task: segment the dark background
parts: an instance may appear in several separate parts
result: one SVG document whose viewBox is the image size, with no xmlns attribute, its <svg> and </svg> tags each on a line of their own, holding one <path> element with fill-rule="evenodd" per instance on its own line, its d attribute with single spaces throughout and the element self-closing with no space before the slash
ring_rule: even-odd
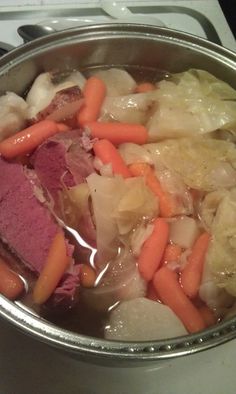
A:
<svg viewBox="0 0 236 394">
<path fill-rule="evenodd" d="M 236 0 L 219 0 L 220 5 L 224 13 L 230 27 L 236 39 Z"/>
</svg>

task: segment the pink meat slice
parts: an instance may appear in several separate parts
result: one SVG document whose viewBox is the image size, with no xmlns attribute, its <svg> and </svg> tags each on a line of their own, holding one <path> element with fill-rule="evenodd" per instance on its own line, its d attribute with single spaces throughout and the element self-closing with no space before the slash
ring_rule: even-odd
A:
<svg viewBox="0 0 236 394">
<path fill-rule="evenodd" d="M 57 206 L 58 198 L 58 192 L 62 191 L 65 186 L 69 188 L 82 183 L 85 182 L 87 176 L 94 172 L 94 168 L 91 154 L 84 149 L 84 138 L 82 138 L 78 130 L 73 130 L 73 131 L 62 133 L 48 140 L 36 150 L 32 157 L 32 163 L 35 171 L 42 185 L 49 193 Z M 87 209 L 80 220 L 80 229 L 87 240 L 91 245 L 95 246 L 96 234 L 92 218 L 89 209 Z"/>
<path fill-rule="evenodd" d="M 52 241 L 58 231 L 58 227 L 46 206 L 39 202 L 38 198 L 36 198 L 35 193 L 33 177 L 27 177 L 26 172 L 21 164 L 12 162 L 8 162 L 0 157 L 0 237 L 19 258 L 32 270 L 39 274 L 44 266 Z M 58 290 L 61 295 L 69 296 L 73 296 L 78 282 L 78 274 L 73 272 L 73 267 L 66 276 L 66 279 L 71 276 L 73 277 L 73 283 L 68 292 L 68 286 L 63 287 L 63 280 Z M 73 251 L 73 247 L 68 244 L 68 254 L 72 255 Z"/>
<path fill-rule="evenodd" d="M 42 185 L 50 194 L 56 201 L 58 197 L 58 192 L 62 190 L 64 186 L 71 187 L 84 182 L 87 176 L 94 172 L 94 169 L 91 155 L 83 149 L 80 134 L 75 130 L 66 133 L 62 133 L 55 137 L 48 140 L 37 149 L 32 158 L 32 163 L 36 173 Z"/>
</svg>

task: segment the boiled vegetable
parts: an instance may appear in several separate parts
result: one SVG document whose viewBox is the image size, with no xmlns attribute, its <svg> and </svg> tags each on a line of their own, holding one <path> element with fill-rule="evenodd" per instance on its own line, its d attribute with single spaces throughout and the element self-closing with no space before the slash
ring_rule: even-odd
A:
<svg viewBox="0 0 236 394">
<path fill-rule="evenodd" d="M 169 231 L 169 227 L 165 219 L 161 218 L 157 218 L 154 222 L 154 226 L 152 234 L 149 237 L 144 243 L 141 250 L 138 260 L 138 267 L 140 272 L 142 276 L 146 281 L 150 281 L 153 277 L 154 274 L 158 268 L 160 264 L 168 241 Z"/>
<path fill-rule="evenodd" d="M 48 138 L 52 136 L 60 131 L 55 122 L 48 120 L 44 120 L 29 127 L 21 131 L 6 139 L 0 143 L 0 154 L 7 159 L 11 159 L 17 156 L 22 155 L 29 153 L 33 150 Z"/>
<path fill-rule="evenodd" d="M 223 129 L 236 130 L 236 92 L 228 85 L 205 72 L 194 70 L 178 74 L 171 80 L 164 80 L 158 83 L 157 97 L 158 105 L 156 112 L 150 120 L 148 125 L 150 140 L 155 141 L 168 138 L 172 138 L 189 137 L 208 133 L 218 129 Z"/>
<path fill-rule="evenodd" d="M 178 278 L 176 273 L 166 267 L 162 267 L 155 275 L 153 280 L 154 286 L 159 295 L 161 300 L 165 305 L 169 306 L 172 310 L 180 319 L 186 328 L 190 333 L 198 332 L 206 327 L 205 323 L 201 315 L 197 309 L 185 294 L 178 281 Z"/>
<path fill-rule="evenodd" d="M 84 101 L 84 105 L 79 111 L 77 117 L 79 127 L 80 126 L 84 126 L 86 123 L 96 121 L 99 116 L 102 104 L 104 100 L 106 93 L 106 87 L 104 83 L 101 79 L 94 77 L 90 77 L 86 82 L 83 91 Z"/>
<path fill-rule="evenodd" d="M 125 164 L 122 158 L 117 150 L 113 144 L 109 141 L 105 139 L 103 139 L 94 143 L 93 147 L 95 155 L 101 160 L 103 164 L 111 164 L 112 166 L 113 173 L 121 175 L 125 178 L 127 178 L 131 176 L 130 172 L 128 168 Z"/>
<path fill-rule="evenodd" d="M 127 142 L 131 142 L 142 145 L 147 142 L 148 136 L 147 131 L 145 127 L 139 124 L 129 124 L 114 122 L 90 122 L 86 124 L 86 129 L 93 138 L 105 139 L 111 142 L 116 145 Z"/>
<path fill-rule="evenodd" d="M 144 341 L 170 338 L 187 334 L 186 330 L 181 322 L 168 306 L 163 305 L 155 301 L 152 301 L 145 298 L 138 298 L 129 301 L 125 301 L 120 304 L 111 312 L 111 316 L 105 327 L 105 338 L 110 340 L 131 341 Z"/>
<path fill-rule="evenodd" d="M 63 232 L 61 231 L 56 234 L 50 249 L 48 255 L 47 259 L 33 290 L 33 299 L 36 304 L 42 304 L 47 301 L 54 291 L 63 275 L 69 266 L 71 259 L 67 254 L 66 243 Z"/>
</svg>

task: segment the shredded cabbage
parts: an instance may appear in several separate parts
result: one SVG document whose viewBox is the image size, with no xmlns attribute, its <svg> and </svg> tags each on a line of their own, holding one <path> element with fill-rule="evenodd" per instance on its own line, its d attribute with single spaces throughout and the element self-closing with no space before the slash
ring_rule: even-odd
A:
<svg viewBox="0 0 236 394">
<path fill-rule="evenodd" d="M 236 185 L 236 151 L 234 143 L 223 141 L 198 136 L 194 138 L 183 138 L 163 141 L 163 142 L 144 145 L 146 148 L 152 155 L 153 160 L 157 162 L 157 163 L 161 161 L 166 167 L 178 174 L 186 185 L 192 188 L 205 191 L 212 191 L 224 187 L 232 187 Z M 227 171 L 231 171 L 226 184 L 225 180 L 225 176 L 216 177 L 215 173 L 225 169 L 227 163 Z"/>
<path fill-rule="evenodd" d="M 94 245 L 96 237 L 94 225 L 90 209 L 89 202 L 90 192 L 87 183 L 82 183 L 68 189 L 69 188 L 64 187 L 63 191 L 59 192 L 59 214 L 68 225 L 74 228 L 81 233 L 81 235 L 85 237 L 88 242 Z"/>
<path fill-rule="evenodd" d="M 236 262 L 235 258 L 236 252 L 236 189 L 234 189 L 224 197 L 220 203 L 212 224 L 212 240 L 207 257 L 207 261 L 218 286 L 226 289 L 226 291 L 236 297 Z"/>
<path fill-rule="evenodd" d="M 97 237 L 97 244 L 99 260 L 104 261 L 109 260 L 115 256 L 117 251 L 117 241 L 120 235 L 125 235 L 135 227 L 141 221 L 145 219 L 150 219 L 154 217 L 158 214 L 158 200 L 149 189 L 145 186 L 144 181 L 141 177 L 136 177 L 128 179 L 124 179 L 120 176 L 108 177 L 101 176 L 97 174 L 91 174 L 87 179 L 88 184 L 91 194 L 95 220 Z"/>
<path fill-rule="evenodd" d="M 199 210 L 199 215 L 202 222 L 206 230 L 210 231 L 211 233 L 211 227 L 213 222 L 219 205 L 222 200 L 229 192 L 228 190 L 222 189 L 223 190 L 218 190 L 208 193 L 205 197 L 201 203 Z"/>
<path fill-rule="evenodd" d="M 156 175 L 162 186 L 163 190 L 167 191 L 168 193 L 172 194 L 175 200 L 175 215 L 188 215 L 193 213 L 193 207 L 192 198 L 190 194 L 188 189 L 179 175 L 175 172 L 165 166 L 162 160 L 157 153 L 155 149 L 156 144 L 149 144 L 141 146 L 137 145 L 133 143 L 124 143 L 119 146 L 119 151 L 122 157 L 127 165 L 134 163 L 147 163 L 154 166 L 156 171 Z"/>
<path fill-rule="evenodd" d="M 118 228 L 119 234 L 124 235 L 130 231 L 138 224 L 140 220 L 145 219 L 151 219 L 158 214 L 158 200 L 150 190 L 144 183 L 144 179 L 140 177 L 125 180 L 126 190 L 124 194 L 121 198 L 117 206 L 112 215 L 116 220 Z"/>
<path fill-rule="evenodd" d="M 133 94 L 123 96 L 111 97 L 107 97 L 104 101 L 101 112 L 102 112 L 100 120 L 105 121 L 113 120 L 126 123 L 136 123 L 145 124 L 147 121 L 153 108 L 157 104 L 156 97 L 156 91 L 153 92 Z"/>
<path fill-rule="evenodd" d="M 227 84 L 219 80 L 212 75 L 204 71 L 198 70 L 191 70 L 186 72 L 174 75 L 171 81 L 164 80 L 158 83 L 157 98 L 159 104 L 156 111 L 148 123 L 149 135 L 149 141 L 155 141 L 168 138 L 190 137 L 199 134 L 205 134 L 220 129 L 226 129 L 236 132 L 236 91 Z"/>
<path fill-rule="evenodd" d="M 120 145 L 119 146 L 119 152 L 121 155 L 126 164 L 129 165 L 135 163 L 144 163 L 153 164 L 153 160 L 151 155 L 144 146 L 141 146 L 134 143 L 124 143 Z"/>
</svg>

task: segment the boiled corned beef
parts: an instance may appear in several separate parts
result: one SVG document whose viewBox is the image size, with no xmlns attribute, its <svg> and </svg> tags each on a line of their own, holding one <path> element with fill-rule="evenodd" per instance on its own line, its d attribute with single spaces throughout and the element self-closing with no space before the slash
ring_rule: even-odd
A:
<svg viewBox="0 0 236 394">
<path fill-rule="evenodd" d="M 74 131 L 63 133 L 48 140 L 38 148 L 32 157 L 32 163 L 36 173 L 43 187 L 47 190 L 54 200 L 57 200 L 58 196 L 58 192 L 62 190 L 63 186 L 72 187 L 85 181 L 86 177 L 94 171 L 91 155 L 82 148 L 81 143 L 81 137 L 75 129 Z"/>
<path fill-rule="evenodd" d="M 94 168 L 91 154 L 84 149 L 84 140 L 80 135 L 78 130 L 74 130 L 69 132 L 61 133 L 49 139 L 36 150 L 33 155 L 31 160 L 35 171 L 43 187 L 53 199 L 57 213 L 66 221 L 65 214 L 61 211 L 61 207 L 59 199 L 59 194 L 65 187 L 69 188 L 85 182 L 87 176 L 94 172 Z M 95 246 L 96 234 L 90 210 L 88 209 L 84 211 L 77 226 L 77 230 L 81 232 L 81 233 L 92 246 Z"/>
<path fill-rule="evenodd" d="M 0 237 L 19 258 L 33 271 L 40 273 L 44 265 L 53 239 L 58 231 L 58 227 L 49 211 L 45 205 L 41 203 L 35 195 L 34 180 L 32 176 L 27 177 L 27 170 L 19 163 L 6 161 L 0 157 Z M 74 284 L 68 289 L 67 282 L 63 288 L 63 280 L 60 284 L 59 291 L 60 295 L 72 296 L 78 283 L 78 275 L 77 271 L 73 272 L 73 265 L 66 277 L 66 282 L 72 275 L 73 279 L 69 282 Z M 68 254 L 72 255 L 73 251 L 73 247 L 68 244 Z"/>
</svg>

